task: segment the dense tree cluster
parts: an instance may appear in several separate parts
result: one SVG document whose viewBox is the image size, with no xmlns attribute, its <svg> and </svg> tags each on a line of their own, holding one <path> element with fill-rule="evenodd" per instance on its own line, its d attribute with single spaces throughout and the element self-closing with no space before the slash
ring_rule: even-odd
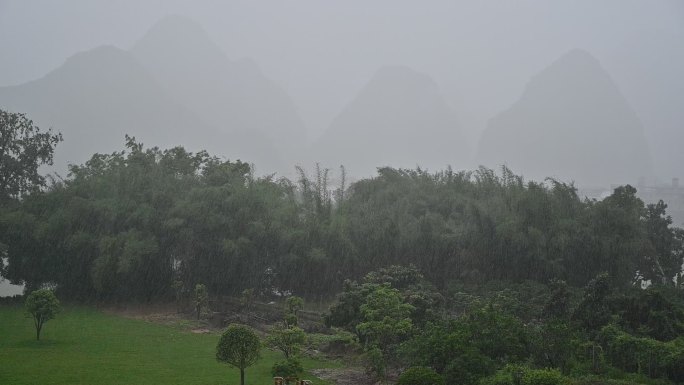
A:
<svg viewBox="0 0 684 385">
<path fill-rule="evenodd" d="M 31 289 L 50 282 L 67 298 L 95 298 L 103 300 L 171 298 L 175 293 L 190 292 L 198 282 L 206 285 L 210 294 L 238 294 L 249 288 L 263 294 L 293 292 L 306 297 L 331 297 L 348 278 L 357 278 L 381 266 L 415 264 L 441 292 L 459 282 L 482 283 L 494 280 L 522 281 L 559 279 L 579 287 L 601 272 L 606 272 L 613 284 L 630 285 L 643 279 L 672 285 L 682 263 L 684 232 L 672 227 L 663 203 L 645 206 L 631 186 L 618 187 L 612 195 L 600 201 L 580 199 L 574 186 L 556 181 L 527 182 L 504 167 L 500 176 L 488 168 L 470 172 L 379 169 L 377 176 L 334 189 L 329 183 L 328 171 L 317 169 L 310 177 L 301 168 L 298 181 L 255 176 L 245 162 L 220 160 L 203 152 L 192 154 L 179 147 L 167 150 L 148 148 L 128 137 L 125 151 L 106 155 L 96 154 L 85 165 L 73 166 L 68 178 L 22 198 L 11 200 L 0 208 L 0 242 L 6 245 L 8 263 L 2 275 Z"/>
<path fill-rule="evenodd" d="M 210 295 L 236 295 L 247 309 L 256 296 L 289 296 L 283 322 L 272 329 L 268 345 L 283 352 L 286 360 L 274 366 L 272 373 L 292 377 L 303 371 L 297 357 L 307 336 L 297 325 L 304 298 L 335 299 L 324 319 L 328 326 L 344 329 L 344 340 L 362 348 L 367 367 L 379 378 L 408 367 L 398 383 L 483 385 L 594 384 L 610 377 L 613 384 L 684 382 L 684 294 L 681 268 L 684 256 L 684 231 L 673 227 L 663 202 L 645 205 L 631 186 L 620 186 L 605 200 L 580 199 L 574 186 L 554 180 L 527 182 L 504 167 L 500 174 L 484 168 L 471 172 L 378 169 L 377 176 L 347 185 L 343 167 L 338 188 L 331 186 L 328 171 L 316 168 L 312 177 L 299 167 L 297 181 L 255 176 L 249 163 L 219 159 L 204 152 L 190 153 L 180 147 L 164 150 L 146 147 L 127 136 L 124 151 L 106 155 L 96 154 L 84 165 L 71 166 L 69 177 L 47 186 L 32 166 L 50 162 L 54 145 L 62 138 L 48 133 L 39 134 L 23 115 L 0 115 L 0 125 L 14 136 L 4 136 L 0 156 L 0 192 L 0 274 L 14 283 L 24 283 L 28 293 L 27 308 L 36 320 L 38 295 L 55 297 L 43 287 L 50 286 L 64 299 L 110 301 L 174 299 L 179 303 L 194 291 L 197 316 L 206 311 Z M 217 345 L 217 360 L 239 367 L 244 381 L 244 369 L 258 359 L 261 342 L 251 330 L 232 325 Z M 25 171 L 18 160 L 27 152 L 33 157 Z M 36 321 L 37 334 L 54 312 Z"/>
<path fill-rule="evenodd" d="M 684 376 L 684 289 L 672 286 L 654 285 L 647 288 L 616 286 L 607 274 L 600 274 L 582 288 L 573 288 L 561 281 L 543 283 L 530 281 L 517 283 L 497 281 L 484 285 L 466 285 L 450 295 L 451 302 L 444 306 L 434 303 L 427 307 L 434 311 L 421 325 L 411 303 L 412 297 L 400 282 L 407 276 L 421 277 L 415 268 L 395 266 L 368 274 L 361 284 L 348 283 L 330 308 L 326 320 L 327 324 L 354 331 L 365 352 L 365 363 L 370 372 L 381 379 L 404 368 L 409 368 L 399 378 L 399 383 L 406 381 L 413 383 L 495 384 L 502 385 L 533 384 L 623 384 L 683 382 Z"/>
</svg>

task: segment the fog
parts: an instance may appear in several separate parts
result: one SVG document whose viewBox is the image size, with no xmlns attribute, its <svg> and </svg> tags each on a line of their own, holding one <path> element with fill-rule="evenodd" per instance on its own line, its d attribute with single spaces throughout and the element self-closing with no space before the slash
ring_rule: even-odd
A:
<svg viewBox="0 0 684 385">
<path fill-rule="evenodd" d="M 289 176 L 294 165 L 318 162 L 333 169 L 344 163 L 353 177 L 368 176 L 379 166 L 471 169 L 481 165 L 496 167 L 504 163 L 529 178 L 554 177 L 594 189 L 622 183 L 658 185 L 682 176 L 684 103 L 684 4 L 678 1 L 469 2 L 435 1 L 428 4 L 406 1 L 347 2 L 159 1 L 113 2 L 99 1 L 1 1 L 0 6 L 0 107 L 27 113 L 39 123 L 63 132 L 66 140 L 57 151 L 56 169 L 64 172 L 66 163 L 82 163 L 91 153 L 121 149 L 125 132 L 159 147 L 179 145 L 253 162 L 261 173 L 276 172 Z M 587 61 L 562 60 L 573 52 L 583 52 Z M 388 77 L 385 68 L 405 68 Z"/>
</svg>

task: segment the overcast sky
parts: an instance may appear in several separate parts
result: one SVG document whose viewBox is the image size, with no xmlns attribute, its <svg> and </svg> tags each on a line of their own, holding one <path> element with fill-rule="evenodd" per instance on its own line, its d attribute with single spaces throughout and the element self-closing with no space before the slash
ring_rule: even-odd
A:
<svg viewBox="0 0 684 385">
<path fill-rule="evenodd" d="M 672 1 L 545 1 L 368 1 L 145 1 L 141 0 L 119 1 L 84 0 L 66 1 L 0 0 L 0 85 L 16 84 L 38 78 L 58 66 L 74 53 L 105 44 L 128 48 L 156 21 L 168 14 L 182 14 L 198 20 L 230 58 L 252 57 L 266 74 L 285 87 L 294 99 L 311 132 L 322 131 L 380 66 L 395 64 L 407 65 L 435 77 L 468 131 L 475 135 L 492 115 L 508 106 L 518 97 L 529 78 L 563 53 L 573 48 L 584 48 L 605 62 L 613 50 L 644 30 L 657 30 L 684 36 L 684 1 Z"/>
<path fill-rule="evenodd" d="M 448 104 L 453 109 L 473 154 L 489 120 L 510 107 L 519 99 L 530 79 L 568 51 L 578 47 L 591 53 L 611 75 L 643 123 L 657 175 L 665 182 L 674 176 L 682 177 L 680 142 L 684 140 L 684 16 L 684 0 L 556 0 L 403 1 L 399 0 L 367 1 L 279 1 L 80 0 L 64 1 L 0 0 L 0 86 L 18 84 L 39 78 L 59 66 L 72 54 L 106 44 L 128 49 L 157 21 L 171 14 L 184 15 L 199 22 L 230 59 L 252 58 L 266 75 L 282 86 L 292 98 L 307 128 L 309 143 L 314 143 L 329 127 L 333 120 L 383 65 L 404 65 L 431 76 L 439 86 Z"/>
</svg>

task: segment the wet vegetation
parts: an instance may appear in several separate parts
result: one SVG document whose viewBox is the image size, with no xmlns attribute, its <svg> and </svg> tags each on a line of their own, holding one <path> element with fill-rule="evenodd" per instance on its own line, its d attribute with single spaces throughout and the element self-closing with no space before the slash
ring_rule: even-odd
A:
<svg viewBox="0 0 684 385">
<path fill-rule="evenodd" d="M 249 288 L 261 293 L 291 292 L 301 296 L 329 298 L 339 291 L 345 279 L 359 279 L 372 270 L 395 264 L 413 264 L 442 292 L 457 284 L 482 284 L 499 279 L 512 282 L 561 280 L 580 288 L 600 273 L 607 272 L 612 286 L 630 286 L 644 279 L 667 285 L 674 281 L 681 267 L 683 231 L 672 227 L 664 204 L 644 205 L 631 186 L 617 187 L 612 195 L 601 201 L 580 199 L 574 186 L 559 181 L 527 182 L 504 167 L 500 174 L 486 168 L 471 172 L 409 170 L 382 168 L 374 178 L 360 180 L 352 184 L 333 186 L 327 170 L 316 169 L 311 177 L 301 170 L 297 181 L 255 176 L 247 162 L 221 160 L 204 153 L 190 153 L 180 148 L 165 150 L 146 148 L 129 137 L 125 151 L 107 155 L 96 155 L 84 165 L 72 166 L 70 176 L 43 190 L 5 204 L 0 215 L 0 227 L 9 262 L 3 273 L 6 278 L 25 283 L 30 290 L 47 283 L 55 284 L 61 295 L 74 299 L 123 300 L 154 300 L 174 297 L 174 282 L 180 282 L 182 290 L 192 291 L 198 283 L 204 284 L 211 295 L 238 294 Z"/>
<path fill-rule="evenodd" d="M 193 317 L 201 318 L 215 299 L 238 297 L 246 309 L 255 300 L 284 300 L 283 320 L 269 329 L 266 344 L 284 354 L 285 361 L 272 361 L 261 375 L 301 373 L 301 346 L 322 338 L 350 348 L 374 379 L 409 384 L 649 384 L 684 383 L 684 292 L 681 270 L 684 254 L 684 230 L 672 227 L 663 202 L 645 205 L 631 186 L 619 186 L 604 200 L 581 199 L 574 185 L 551 179 L 541 182 L 527 181 L 506 168 L 455 172 L 379 168 L 375 177 L 347 184 L 343 167 L 337 174 L 316 167 L 311 175 L 299 167 L 297 180 L 256 175 L 249 163 L 219 159 L 204 152 L 190 153 L 180 147 L 165 150 L 150 148 L 127 137 L 125 150 L 108 155 L 96 154 L 86 164 L 71 166 L 69 177 L 46 184 L 39 178 L 16 191 L 5 187 L 0 210 L 0 249 L 5 255 L 1 276 L 25 286 L 27 292 L 51 287 L 62 301 L 90 304 L 192 302 Z M 312 327 L 299 327 L 299 315 L 307 302 L 331 303 L 315 336 Z M 114 362 L 124 359 L 103 348 L 108 331 L 56 339 L 60 322 L 52 322 L 50 341 L 96 338 L 103 342 L 91 356 Z M 3 309 L 3 337 L 18 327 L 12 308 Z M 208 364 L 215 365 L 213 350 L 201 345 Z M 149 352 L 150 365 L 165 365 L 156 353 Z M 136 323 L 152 335 L 169 333 Z M 111 381 L 138 383 L 126 374 Z M 12 341 L 4 341 L 3 353 L 13 352 Z M 189 338 L 171 333 L 158 340 Z M 168 356 L 173 349 L 154 348 Z M 106 324 L 114 321 L 90 314 Z M 235 346 L 226 343 L 225 353 Z"/>
</svg>

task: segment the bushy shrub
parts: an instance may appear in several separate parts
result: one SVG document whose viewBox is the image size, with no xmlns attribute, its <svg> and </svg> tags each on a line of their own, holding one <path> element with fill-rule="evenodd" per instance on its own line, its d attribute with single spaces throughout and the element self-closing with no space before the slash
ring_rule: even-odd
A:
<svg viewBox="0 0 684 385">
<path fill-rule="evenodd" d="M 511 373 L 506 372 L 502 371 L 499 371 L 492 376 L 486 377 L 480 380 L 479 385 L 516 385 Z"/>
<path fill-rule="evenodd" d="M 481 385 L 570 385 L 569 379 L 565 377 L 557 369 L 532 369 L 528 367 L 515 365 L 508 365 L 493 375 L 483 379 L 478 383 Z"/>
<path fill-rule="evenodd" d="M 422 367 L 411 367 L 402 373 L 397 381 L 397 385 L 444 385 L 444 378 L 430 368 Z"/>
<path fill-rule="evenodd" d="M 377 347 L 372 347 L 366 351 L 364 356 L 366 371 L 377 380 L 385 381 L 386 377 L 386 362 L 382 350 Z"/>
<path fill-rule="evenodd" d="M 596 376 L 584 376 L 572 379 L 569 384 L 572 385 L 671 385 L 671 382 L 663 379 L 653 379 L 643 376 L 627 375 L 625 379 L 615 379 Z"/>
<path fill-rule="evenodd" d="M 271 373 L 273 377 L 284 377 L 288 384 L 290 379 L 295 379 L 300 377 L 304 370 L 301 364 L 297 359 L 292 358 L 284 361 L 280 361 L 275 363 L 272 368 Z"/>
<path fill-rule="evenodd" d="M 666 377 L 677 383 L 684 381 L 684 337 L 680 337 L 671 341 L 663 342 L 650 338 L 634 336 L 622 330 L 617 325 L 611 324 L 603 327 L 599 336 L 612 365 L 624 371 L 646 375 L 652 378 Z"/>
<path fill-rule="evenodd" d="M 521 385 L 564 385 L 568 384 L 568 380 L 556 369 L 529 369 L 523 372 Z"/>
</svg>

